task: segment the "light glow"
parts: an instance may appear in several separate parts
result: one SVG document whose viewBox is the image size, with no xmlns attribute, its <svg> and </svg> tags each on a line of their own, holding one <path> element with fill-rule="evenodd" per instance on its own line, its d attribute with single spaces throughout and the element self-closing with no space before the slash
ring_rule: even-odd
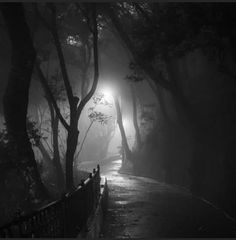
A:
<svg viewBox="0 0 236 240">
<path fill-rule="evenodd" d="M 109 102 L 113 102 L 114 91 L 110 88 L 109 87 L 105 87 L 100 90 L 100 91 L 103 95 L 104 93 L 104 99 Z"/>
<path fill-rule="evenodd" d="M 113 96 L 113 90 L 110 88 L 107 87 L 102 89 L 102 93 L 106 96 L 111 97 Z"/>
</svg>

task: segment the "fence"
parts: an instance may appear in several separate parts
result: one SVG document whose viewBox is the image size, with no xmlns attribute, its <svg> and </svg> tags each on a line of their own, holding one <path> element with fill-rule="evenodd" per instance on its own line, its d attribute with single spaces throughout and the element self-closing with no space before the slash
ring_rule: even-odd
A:
<svg viewBox="0 0 236 240">
<path fill-rule="evenodd" d="M 22 216 L 15 220 L 5 225 L 0 228 L 0 237 L 49 237 L 47 238 L 56 237 L 75 237 L 83 228 L 86 232 L 86 225 L 88 218 L 96 208 L 100 197 L 100 168 L 98 164 L 97 169 L 93 169 L 93 173 L 90 173 L 89 178 L 81 181 L 81 183 L 73 192 L 65 194 L 61 199 L 51 203 L 48 205 L 28 215 Z"/>
</svg>

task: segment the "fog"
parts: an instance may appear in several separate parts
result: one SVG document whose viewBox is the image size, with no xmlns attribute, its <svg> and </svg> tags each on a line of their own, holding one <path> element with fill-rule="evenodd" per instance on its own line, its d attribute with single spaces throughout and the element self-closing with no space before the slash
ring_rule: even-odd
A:
<svg viewBox="0 0 236 240">
<path fill-rule="evenodd" d="M 10 221 L 18 208 L 25 212 L 30 212 L 52 201 L 60 198 L 62 194 L 71 192 L 100 164 L 102 176 L 107 178 L 111 188 L 111 208 L 108 216 L 110 233 L 104 236 L 117 237 L 119 226 L 114 230 L 111 226 L 118 224 L 120 208 L 115 199 L 124 194 L 125 207 L 132 212 L 142 209 L 138 204 L 144 205 L 142 214 L 148 215 L 147 205 L 155 206 L 151 211 L 160 214 L 162 207 L 168 209 L 167 203 L 177 203 L 184 209 L 179 212 L 186 217 L 197 216 L 201 218 L 197 232 L 190 230 L 194 223 L 189 227 L 191 235 L 162 235 L 169 237 L 187 236 L 194 237 L 205 228 L 202 220 L 206 214 L 200 202 L 190 210 L 183 207 L 196 205 L 185 196 L 192 196 L 203 200 L 234 219 L 236 217 L 235 164 L 236 117 L 235 110 L 235 66 L 236 52 L 234 27 L 229 29 L 229 23 L 235 21 L 234 15 L 235 5 L 203 3 L 190 4 L 182 3 L 135 3 L 131 2 L 109 3 L 63 3 L 33 3 L 16 4 L 16 8 L 9 6 L 5 12 L 1 8 L 0 41 L 0 165 L 2 165 L 1 192 L 4 192 L 0 212 L 3 216 L 2 224 Z M 4 209 L 8 198 L 12 198 L 8 211 Z M 22 173 L 22 178 L 16 185 L 13 179 L 20 179 L 18 171 Z M 210 220 L 205 224 L 211 229 L 213 224 Z M 14 8 L 19 16 L 19 22 L 14 15 Z M 215 210 L 211 210 L 211 218 L 214 219 Z M 165 214 L 172 216 L 173 211 L 169 210 Z M 154 219 L 162 226 L 163 220 Z M 188 226 L 185 218 L 183 226 Z M 219 236 L 214 234 L 200 236 Z M 199 215 L 194 211 L 199 208 Z M 227 232 L 226 227 L 221 230 Z M 225 221 L 219 220 L 218 224 Z"/>
</svg>

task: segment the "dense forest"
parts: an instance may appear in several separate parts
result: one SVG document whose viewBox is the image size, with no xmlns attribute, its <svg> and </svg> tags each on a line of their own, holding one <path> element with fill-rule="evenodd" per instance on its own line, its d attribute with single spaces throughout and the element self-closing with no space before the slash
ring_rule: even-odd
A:
<svg viewBox="0 0 236 240">
<path fill-rule="evenodd" d="M 1 99 L 0 112 L 1 116 L 0 143 L 0 180 L 1 202 L 0 206 L 1 224 L 13 218 L 17 212 L 26 213 L 60 197 L 62 193 L 73 190 L 85 173 L 80 166 L 84 162 L 94 162 L 95 166 L 101 160 L 109 161 L 110 157 L 119 154 L 122 158 L 122 171 L 130 171 L 133 175 L 148 176 L 167 183 L 182 186 L 198 196 L 203 197 L 229 213 L 232 217 L 236 217 L 236 190 L 233 185 L 236 178 L 235 146 L 236 140 L 236 93 L 236 31 L 234 27 L 235 21 L 236 4 L 230 3 L 103 2 L 99 3 L 68 2 L 58 3 L 25 3 L 0 3 L 0 70 L 1 82 L 0 95 Z"/>
</svg>

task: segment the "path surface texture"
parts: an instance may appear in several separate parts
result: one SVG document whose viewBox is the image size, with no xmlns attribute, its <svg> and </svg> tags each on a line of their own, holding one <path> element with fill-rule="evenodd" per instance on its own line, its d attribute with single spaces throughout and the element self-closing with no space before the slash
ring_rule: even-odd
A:
<svg viewBox="0 0 236 240">
<path fill-rule="evenodd" d="M 101 172 L 103 176 L 107 177 L 109 189 L 109 204 L 106 219 L 101 237 L 110 238 L 147 238 L 170 237 L 236 237 L 236 223 L 228 217 L 220 210 L 201 200 L 193 196 L 188 192 L 178 187 L 172 186 L 147 178 L 118 173 L 121 164 L 121 160 L 116 160 L 101 164 Z"/>
</svg>

